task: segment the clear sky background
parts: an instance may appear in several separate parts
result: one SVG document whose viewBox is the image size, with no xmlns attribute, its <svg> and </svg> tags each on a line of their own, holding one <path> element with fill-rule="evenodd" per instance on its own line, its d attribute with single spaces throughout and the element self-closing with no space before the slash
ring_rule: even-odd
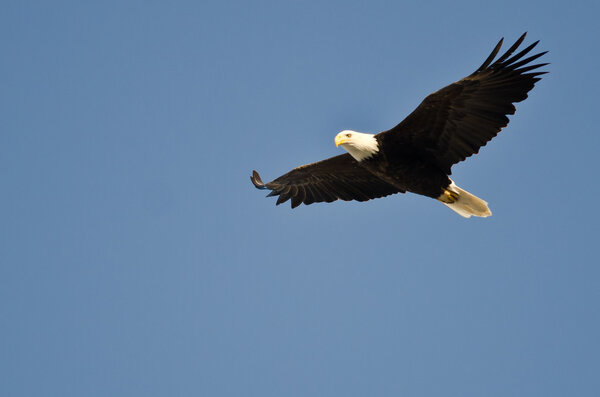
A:
<svg viewBox="0 0 600 397">
<path fill-rule="evenodd" d="M 598 256 L 598 168 L 599 2 L 364 1 L 314 2 L 181 1 L 49 2 L 3 1 L 0 10 L 0 396 L 597 396 L 600 389 L 600 274 Z M 528 30 L 527 44 L 540 38 L 550 73 L 537 85 L 504 131 L 476 156 L 454 167 L 453 179 L 461 186 L 488 201 L 494 215 L 486 219 L 464 219 L 432 199 L 408 194 L 362 203 L 313 204 L 292 210 L 253 188 L 248 177 L 255 168 L 269 181 L 296 166 L 342 153 L 332 139 L 343 128 L 375 133 L 397 124 L 428 94 L 474 71 L 503 35 L 508 45 Z"/>
</svg>

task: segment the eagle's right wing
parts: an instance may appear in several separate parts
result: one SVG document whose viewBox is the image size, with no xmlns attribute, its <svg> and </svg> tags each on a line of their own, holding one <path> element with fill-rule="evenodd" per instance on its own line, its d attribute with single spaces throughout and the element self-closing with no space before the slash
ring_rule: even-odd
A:
<svg viewBox="0 0 600 397">
<path fill-rule="evenodd" d="M 307 205 L 317 202 L 332 202 L 338 199 L 348 201 L 353 200 L 364 201 L 389 195 L 400 192 L 405 193 L 395 187 L 380 179 L 361 166 L 349 153 L 298 167 L 268 183 L 263 183 L 258 172 L 254 171 L 250 179 L 257 189 L 271 189 L 269 196 L 279 196 L 276 203 L 278 205 L 290 199 L 292 209 L 303 203 Z"/>
<path fill-rule="evenodd" d="M 393 148 L 399 148 L 409 154 L 417 154 L 428 157 L 438 164 L 440 168 L 450 175 L 451 166 L 478 152 L 480 148 L 497 135 L 500 130 L 508 124 L 509 120 L 507 116 L 516 113 L 514 104 L 527 98 L 528 93 L 546 72 L 535 70 L 548 63 L 531 64 L 547 52 L 543 52 L 525 57 L 537 45 L 537 41 L 511 57 L 526 37 L 524 33 L 504 54 L 494 61 L 501 47 L 502 39 L 482 65 L 472 74 L 426 97 L 420 105 L 398 125 L 390 130 L 380 133 L 379 138 L 386 145 Z"/>
</svg>

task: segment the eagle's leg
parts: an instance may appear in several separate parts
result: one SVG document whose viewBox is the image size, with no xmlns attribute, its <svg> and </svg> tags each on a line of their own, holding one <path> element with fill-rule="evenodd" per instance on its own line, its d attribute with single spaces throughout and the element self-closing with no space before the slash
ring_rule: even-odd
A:
<svg viewBox="0 0 600 397">
<path fill-rule="evenodd" d="M 446 189 L 445 188 L 443 192 L 438 198 L 438 200 L 444 203 L 451 204 L 457 202 L 459 197 L 459 193 Z"/>
</svg>

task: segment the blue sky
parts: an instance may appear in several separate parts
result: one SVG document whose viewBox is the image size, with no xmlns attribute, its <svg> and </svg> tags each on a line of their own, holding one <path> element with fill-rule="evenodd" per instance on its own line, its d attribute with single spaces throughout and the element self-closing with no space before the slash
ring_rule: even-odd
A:
<svg viewBox="0 0 600 397">
<path fill-rule="evenodd" d="M 597 396 L 600 347 L 600 274 L 597 257 L 600 185 L 597 180 L 599 62 L 597 2 L 447 2 L 240 2 L 218 1 L 186 2 L 5 2 L 0 7 L 0 182 L 0 354 L 0 395 L 123 396 L 199 395 L 204 396 L 472 396 Z M 249 183 L 250 171 L 257 168 L 267 181 L 297 166 L 341 153 L 332 139 L 343 128 L 375 133 L 394 126 L 428 94 L 474 71 L 502 36 L 510 43 L 528 30 L 527 43 L 540 39 L 550 71 L 518 108 L 508 127 L 476 156 L 452 169 L 458 185 L 489 201 L 493 217 L 465 220 L 433 200 L 410 194 L 362 203 L 340 202 L 299 207 L 277 206 Z"/>
</svg>

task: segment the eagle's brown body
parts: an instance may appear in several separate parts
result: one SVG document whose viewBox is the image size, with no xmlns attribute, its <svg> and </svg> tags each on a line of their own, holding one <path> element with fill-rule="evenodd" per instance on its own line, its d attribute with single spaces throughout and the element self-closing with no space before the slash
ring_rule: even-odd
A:
<svg viewBox="0 0 600 397">
<path fill-rule="evenodd" d="M 502 129 L 510 122 L 507 116 L 515 113 L 514 103 L 523 101 L 544 72 L 531 71 L 547 64 L 529 64 L 546 52 L 523 58 L 538 42 L 532 44 L 515 55 L 512 55 L 525 38 L 525 33 L 504 54 L 494 61 L 502 43 L 502 39 L 483 64 L 472 74 L 426 97 L 420 105 L 396 127 L 373 136 L 377 141 L 378 151 L 368 158 L 357 162 L 349 153 L 299 167 L 265 185 L 255 170 L 250 178 L 257 188 L 272 190 L 269 196 L 278 196 L 277 205 L 291 199 L 292 207 L 315 202 L 330 202 L 338 199 L 362 201 L 408 191 L 444 201 L 445 196 L 452 200 L 449 193 L 451 166 L 476 153 Z"/>
</svg>

